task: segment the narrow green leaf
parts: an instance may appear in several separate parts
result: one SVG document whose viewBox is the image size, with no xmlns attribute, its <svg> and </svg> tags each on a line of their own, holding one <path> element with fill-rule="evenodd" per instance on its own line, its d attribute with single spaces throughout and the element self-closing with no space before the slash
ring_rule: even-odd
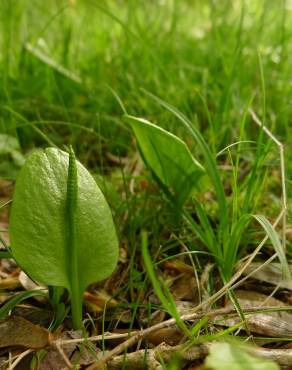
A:
<svg viewBox="0 0 292 370">
<path fill-rule="evenodd" d="M 291 275 L 288 262 L 286 258 L 285 252 L 282 245 L 278 235 L 271 223 L 267 220 L 265 216 L 261 215 L 253 215 L 253 216 L 261 225 L 265 231 L 273 245 L 274 248 L 277 254 L 282 267 L 283 273 L 283 277 L 286 279 L 291 279 Z"/>
<path fill-rule="evenodd" d="M 146 232 L 142 232 L 142 253 L 144 265 L 148 276 L 151 282 L 155 292 L 167 312 L 176 319 L 178 325 L 187 336 L 189 336 L 189 332 L 187 327 L 181 319 L 173 299 L 170 292 L 166 290 L 166 296 L 161 287 L 161 285 L 157 278 L 154 268 L 148 249 L 148 237 Z"/>
<path fill-rule="evenodd" d="M 11 240 L 11 247 L 12 253 L 18 263 L 34 280 L 47 285 L 64 287 L 68 289 L 72 300 L 82 302 L 83 292 L 89 284 L 105 279 L 111 274 L 116 265 L 118 257 L 118 242 L 112 217 L 109 207 L 101 191 L 88 171 L 76 160 L 71 150 L 69 167 L 69 154 L 54 148 L 48 148 L 44 150 L 39 150 L 31 154 L 22 168 L 17 179 L 13 201 L 9 228 Z"/>
<path fill-rule="evenodd" d="M 174 196 L 177 205 L 182 206 L 185 201 L 190 194 L 194 186 L 205 170 L 202 166 L 192 155 L 186 144 L 178 137 L 144 119 L 126 115 L 125 117 L 132 128 L 136 137 L 141 154 L 147 166 L 152 170 L 155 175 L 171 192 Z"/>
<path fill-rule="evenodd" d="M 31 291 L 25 291 L 18 294 L 14 296 L 6 302 L 0 307 L 0 319 L 1 319 L 5 318 L 12 309 L 21 302 L 27 299 L 37 296 L 47 296 L 46 292 L 42 290 L 35 290 Z"/>
<path fill-rule="evenodd" d="M 5 250 L 0 250 L 0 259 L 4 259 L 2 258 L 8 259 L 13 258 L 10 252 L 11 251 Z"/>
<path fill-rule="evenodd" d="M 222 266 L 225 278 L 228 280 L 231 278 L 235 264 L 237 261 L 240 242 L 242 238 L 242 235 L 244 235 L 244 231 L 251 219 L 251 214 L 243 214 L 233 225 L 233 229 L 230 235 L 228 242 L 228 247 L 225 254 L 224 258 L 224 262 Z"/>
</svg>

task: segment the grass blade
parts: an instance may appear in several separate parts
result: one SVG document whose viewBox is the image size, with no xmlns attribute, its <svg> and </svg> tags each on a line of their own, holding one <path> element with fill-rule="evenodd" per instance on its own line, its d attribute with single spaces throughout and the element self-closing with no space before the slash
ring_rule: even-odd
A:
<svg viewBox="0 0 292 370">
<path fill-rule="evenodd" d="M 31 298 L 37 296 L 47 296 L 47 293 L 42 290 L 34 290 L 32 291 L 25 291 L 18 294 L 14 296 L 7 302 L 2 305 L 0 309 L 0 319 L 5 318 L 13 308 L 21 302 L 29 298 Z"/>
<path fill-rule="evenodd" d="M 148 237 L 146 232 L 142 232 L 142 254 L 145 268 L 152 285 L 157 296 L 161 302 L 164 307 L 171 316 L 174 317 L 178 325 L 188 337 L 189 335 L 189 330 L 183 322 L 180 317 L 175 304 L 169 291 L 166 289 L 166 296 L 164 294 L 159 281 L 154 270 L 152 261 L 150 255 L 148 251 Z"/>
<path fill-rule="evenodd" d="M 282 246 L 281 242 L 277 233 L 271 224 L 264 215 L 253 215 L 254 218 L 258 221 L 265 231 L 267 235 L 268 235 L 273 246 L 277 254 L 283 270 L 283 277 L 288 280 L 289 279 L 290 280 L 291 279 L 291 275 L 287 259 L 286 258 L 285 252 Z"/>
</svg>

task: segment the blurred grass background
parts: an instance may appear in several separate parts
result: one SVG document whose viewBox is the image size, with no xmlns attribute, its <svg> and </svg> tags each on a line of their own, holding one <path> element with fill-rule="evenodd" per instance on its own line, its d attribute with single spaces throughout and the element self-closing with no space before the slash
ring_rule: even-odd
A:
<svg viewBox="0 0 292 370">
<path fill-rule="evenodd" d="M 291 144 L 292 82 L 291 72 L 292 60 L 292 0 L 286 0 L 146 0 L 100 0 L 41 1 L 37 0 L 0 0 L 1 27 L 0 42 L 0 128 L 3 143 L 0 177 L 14 180 L 23 159 L 20 155 L 38 146 L 53 145 L 64 148 L 64 144 L 72 143 L 80 160 L 98 175 L 111 175 L 110 183 L 104 178 L 98 180 L 109 192 L 108 198 L 115 213 L 129 226 L 129 239 L 134 238 L 136 229 L 146 225 L 163 240 L 164 213 L 154 215 L 153 210 L 162 206 L 151 187 L 133 197 L 129 194 L 132 172 L 122 173 L 118 181 L 125 194 L 121 200 L 114 179 L 115 171 L 121 172 L 119 164 L 135 155 L 131 134 L 122 119 L 120 100 L 129 114 L 142 116 L 184 137 L 196 155 L 201 157 L 196 147 L 172 115 L 153 102 L 142 90 L 147 90 L 175 106 L 197 124 L 215 155 L 227 146 L 239 140 L 257 140 L 259 130 L 245 113 L 251 105 L 262 121 L 286 144 L 287 184 L 290 184 L 292 172 Z M 269 195 L 261 203 L 261 207 L 271 208 L 271 200 L 280 195 L 278 170 L 269 175 Z M 250 169 L 256 155 L 254 146 L 246 145 L 241 147 L 244 164 Z M 232 201 L 228 168 L 228 153 L 219 159 L 226 182 L 226 191 Z M 255 204 L 261 196 L 267 171 L 258 171 L 259 184 L 255 184 Z M 278 153 L 264 165 L 279 166 Z M 11 151 L 7 150 L 7 135 L 17 141 L 9 143 Z M 203 193 L 208 198 L 208 182 Z M 150 210 L 146 212 L 146 205 L 150 198 Z M 275 207 L 279 207 L 279 200 L 275 200 Z M 213 210 L 209 209 L 211 219 Z"/>
<path fill-rule="evenodd" d="M 238 123 L 243 110 L 251 99 L 255 110 L 279 136 L 285 139 L 291 135 L 289 121 L 291 114 L 291 68 L 292 2 L 287 0 L 234 0 L 204 0 L 182 1 L 172 0 L 148 1 L 130 0 L 107 1 L 85 0 L 57 1 L 19 0 L 2 0 L 0 5 L 1 23 L 0 86 L 1 115 L 0 128 L 2 132 L 17 134 L 23 148 L 42 144 L 43 139 L 32 126 L 38 126 L 57 146 L 70 139 L 82 151 L 93 150 L 92 138 L 85 141 L 86 132 L 72 124 L 81 125 L 100 133 L 110 151 L 124 150 L 128 147 L 125 142 L 128 135 L 120 120 L 122 112 L 109 87 L 119 95 L 129 113 L 139 115 L 145 115 L 162 125 L 175 125 L 172 118 L 156 106 L 141 92 L 141 88 L 148 90 L 171 103 L 191 118 L 197 115 L 200 128 L 205 131 L 216 152 L 238 137 Z M 262 91 L 259 60 L 259 54 L 262 62 L 266 91 Z M 249 126 L 246 130 L 254 130 Z"/>
</svg>

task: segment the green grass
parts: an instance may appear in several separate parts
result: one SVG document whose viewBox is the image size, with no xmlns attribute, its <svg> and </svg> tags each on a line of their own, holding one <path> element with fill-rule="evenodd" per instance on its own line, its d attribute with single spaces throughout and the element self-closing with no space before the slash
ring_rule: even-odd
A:
<svg viewBox="0 0 292 370">
<path fill-rule="evenodd" d="M 26 153 L 36 147 L 49 145 L 64 148 L 71 143 L 80 161 L 89 167 L 103 190 L 112 209 L 121 243 L 129 259 L 127 270 L 114 295 L 125 300 L 132 312 L 131 328 L 138 321 L 137 312 L 144 307 L 143 292 L 153 286 L 165 310 L 173 316 L 178 316 L 167 291 L 155 274 L 163 274 L 163 264 L 158 263 L 182 252 L 182 243 L 193 253 L 195 266 L 200 276 L 207 262 L 215 262 L 214 274 L 221 275 L 223 283 L 231 279 L 237 262 L 256 247 L 268 232 L 271 242 L 258 258 L 263 261 L 273 253 L 271 245 L 276 249 L 284 270 L 291 255 L 291 242 L 287 240 L 285 258 L 281 243 L 284 239 L 279 228 L 279 236 L 272 226 L 282 209 L 282 189 L 279 152 L 277 146 L 253 120 L 250 113 L 251 107 L 262 122 L 285 146 L 286 181 L 288 200 L 288 225 L 291 217 L 292 143 L 292 76 L 292 4 L 291 0 L 192 0 L 141 1 L 137 0 L 72 0 L 68 1 L 2 0 L 0 6 L 0 133 L 16 137 L 20 145 L 2 150 L 6 136 L 0 137 L 0 178 L 14 180 Z M 126 114 L 145 118 L 182 138 L 208 173 L 200 181 L 200 185 L 183 207 L 181 220 L 176 217 L 173 205 L 164 190 L 145 167 L 137 152 L 132 133 L 122 117 Z M 141 244 L 142 230 L 147 232 L 148 240 L 142 249 Z"/>
</svg>

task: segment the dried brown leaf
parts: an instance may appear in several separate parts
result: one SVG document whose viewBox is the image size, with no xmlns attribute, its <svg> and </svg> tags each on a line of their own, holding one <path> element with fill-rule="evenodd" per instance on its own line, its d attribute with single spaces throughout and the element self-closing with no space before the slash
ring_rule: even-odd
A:
<svg viewBox="0 0 292 370">
<path fill-rule="evenodd" d="M 176 345 L 182 340 L 183 336 L 182 332 L 176 327 L 170 327 L 166 328 L 163 328 L 151 333 L 147 336 L 147 338 L 152 344 L 157 345 L 162 344 L 160 343 L 165 343 L 169 345 Z"/>
<path fill-rule="evenodd" d="M 180 273 L 185 273 L 189 275 L 194 275 L 194 271 L 193 267 L 187 264 L 182 261 L 178 260 L 174 260 L 172 261 L 166 261 L 164 264 L 164 268 L 169 270 L 173 270 Z"/>
<path fill-rule="evenodd" d="M 280 263 L 271 263 L 262 267 L 261 268 L 262 263 L 258 262 L 254 262 L 249 265 L 244 271 L 243 275 L 248 276 L 246 275 L 252 274 L 252 278 L 261 281 L 280 287 L 285 289 L 292 290 L 292 284 L 290 280 L 283 279 L 282 267 Z M 289 265 L 291 272 L 292 270 L 292 266 Z M 255 270 L 260 269 L 257 271 Z"/>
<path fill-rule="evenodd" d="M 0 321 L 0 348 L 9 347 L 21 347 L 35 349 L 41 349 L 49 345 L 50 341 L 50 334 L 48 330 L 37 325 L 35 325 L 21 317 L 17 316 L 10 316 L 5 319 Z"/>
<path fill-rule="evenodd" d="M 259 313 L 254 315 L 246 315 L 245 319 L 251 332 L 272 337 L 292 336 L 292 315 L 286 312 Z M 258 308 L 262 306 L 277 307 L 282 307 L 286 305 L 284 303 L 276 299 L 257 292 L 252 291 L 238 290 L 236 293 L 237 300 L 242 307 L 249 308 Z M 230 326 L 237 324 L 240 320 L 239 318 L 230 318 L 221 323 L 225 325 Z M 228 301 L 227 307 L 232 305 L 232 303 Z"/>
<path fill-rule="evenodd" d="M 175 300 L 184 301 L 190 301 L 196 303 L 198 303 L 199 295 L 198 296 L 198 291 L 196 287 L 196 282 L 195 278 L 193 278 L 186 274 L 183 274 L 180 278 L 175 281 L 171 288 L 171 291 Z"/>
<path fill-rule="evenodd" d="M 3 290 L 15 290 L 15 289 L 20 287 L 21 285 L 19 279 L 16 277 L 7 277 L 9 278 L 1 279 L 0 282 L 0 289 Z"/>
<path fill-rule="evenodd" d="M 106 306 L 108 308 L 116 306 L 119 303 L 109 295 L 106 291 L 102 290 L 102 291 L 95 292 L 94 294 L 86 291 L 84 294 L 85 303 L 88 309 L 92 312 L 102 312 Z"/>
</svg>

